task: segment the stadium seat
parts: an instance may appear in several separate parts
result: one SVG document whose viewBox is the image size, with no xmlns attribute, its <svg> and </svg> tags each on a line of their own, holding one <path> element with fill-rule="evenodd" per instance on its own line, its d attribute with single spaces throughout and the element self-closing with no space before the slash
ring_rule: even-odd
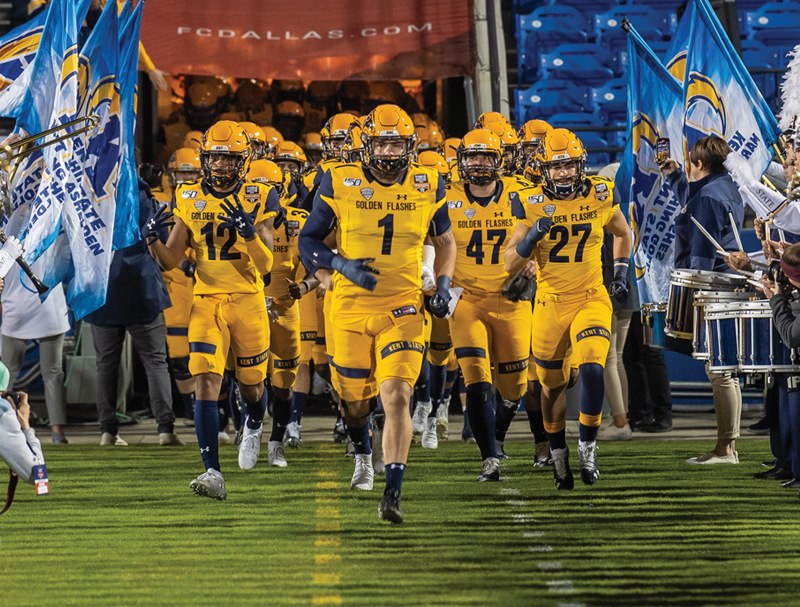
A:
<svg viewBox="0 0 800 607">
<path fill-rule="evenodd" d="M 623 50 L 627 47 L 627 35 L 621 27 L 623 18 L 627 18 L 635 28 L 638 33 L 647 41 L 655 41 L 664 39 L 665 34 L 669 32 L 669 18 L 667 13 L 658 11 L 648 6 L 637 6 L 625 4 L 616 6 L 606 13 L 602 14 L 596 14 L 594 18 L 594 30 L 597 36 L 598 43 L 613 52 Z"/>
<path fill-rule="evenodd" d="M 627 78 L 619 78 L 610 81 L 603 86 L 591 89 L 590 93 L 591 104 L 595 114 L 601 117 L 605 123 L 609 123 L 618 120 L 624 121 L 627 116 Z"/>
<path fill-rule="evenodd" d="M 657 42 L 648 42 L 648 44 L 653 51 L 657 56 L 657 57 L 663 61 L 671 45 L 671 41 L 659 41 Z M 627 49 L 619 52 L 619 61 L 620 69 L 624 74 L 627 70 L 628 64 L 628 56 Z"/>
<path fill-rule="evenodd" d="M 562 79 L 567 79 L 585 86 L 600 86 L 614 77 L 618 62 L 616 56 L 597 44 L 568 44 L 560 46 L 553 52 L 542 54 L 540 58 L 540 67 L 545 78 Z"/>
<path fill-rule="evenodd" d="M 607 125 L 599 118 L 593 114 L 583 113 L 559 113 L 551 116 L 548 121 L 553 127 L 572 129 L 576 127 L 603 127 Z M 587 148 L 608 148 L 608 143 L 605 137 L 605 133 L 590 131 L 580 131 L 575 133 Z M 587 162 L 595 166 L 600 165 L 608 164 L 609 158 L 609 154 L 604 152 L 590 154 Z"/>
<path fill-rule="evenodd" d="M 534 82 L 538 73 L 540 54 L 552 51 L 562 44 L 573 43 L 585 43 L 587 39 L 587 32 L 589 28 L 588 20 L 575 9 L 571 7 L 555 6 L 542 6 L 529 15 L 519 15 L 517 19 L 518 23 L 517 34 L 518 47 L 520 51 L 518 58 L 518 66 L 522 77 L 520 82 Z"/>
<path fill-rule="evenodd" d="M 779 49 L 774 47 L 769 48 L 760 42 L 753 40 L 746 39 L 741 41 L 744 61 L 746 67 L 751 68 L 774 68 L 780 65 Z"/>
<path fill-rule="evenodd" d="M 525 90 L 517 90 L 516 118 L 518 126 L 531 119 L 546 119 L 555 114 L 566 111 L 573 112 L 584 112 L 588 106 L 588 90 L 578 87 L 566 80 L 544 80 Z"/>
<path fill-rule="evenodd" d="M 761 42 L 769 46 L 792 46 L 798 42 L 798 31 L 800 31 L 800 5 L 793 2 L 774 2 L 765 4 L 758 10 L 751 12 L 746 12 L 745 24 L 748 34 L 748 38 Z"/>
<path fill-rule="evenodd" d="M 575 8 L 585 14 L 591 14 L 601 8 L 610 8 L 615 4 L 615 0 L 544 0 L 537 3 L 539 5 L 547 4 L 552 5 L 567 6 Z"/>
</svg>

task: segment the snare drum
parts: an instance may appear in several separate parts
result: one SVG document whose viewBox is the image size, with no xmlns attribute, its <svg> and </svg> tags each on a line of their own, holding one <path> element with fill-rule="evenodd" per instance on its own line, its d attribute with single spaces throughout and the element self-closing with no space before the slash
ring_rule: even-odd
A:
<svg viewBox="0 0 800 607">
<path fill-rule="evenodd" d="M 666 323 L 666 331 L 668 335 L 679 339 L 692 340 L 694 332 L 694 294 L 699 291 L 734 291 L 738 289 L 743 290 L 747 288 L 747 280 L 744 276 L 715 272 L 684 269 L 670 272 L 670 285 Z"/>
<path fill-rule="evenodd" d="M 642 303 L 641 309 L 644 343 L 649 346 L 662 349 L 666 347 L 666 343 L 667 337 L 664 331 L 667 307 L 667 302 L 655 302 L 651 303 Z"/>
<path fill-rule="evenodd" d="M 736 371 L 739 367 L 739 345 L 741 330 L 741 317 L 738 304 L 722 303 L 712 303 L 705 306 L 705 313 L 707 337 L 709 345 L 709 356 L 708 361 L 709 369 L 713 371 Z"/>
<path fill-rule="evenodd" d="M 772 319 L 772 312 L 768 301 L 740 302 L 737 307 L 742 326 L 739 345 L 740 367 L 743 372 L 797 372 L 800 368 L 800 358 L 797 350 L 786 347 L 783 343 Z M 800 302 L 793 302 L 792 307 L 795 315 L 800 314 Z"/>
<path fill-rule="evenodd" d="M 712 350 L 708 338 L 707 323 L 705 317 L 705 306 L 714 303 L 723 303 L 734 304 L 748 300 L 755 294 L 747 292 L 725 291 L 698 291 L 694 294 L 693 315 L 693 356 L 696 360 L 710 360 Z"/>
</svg>

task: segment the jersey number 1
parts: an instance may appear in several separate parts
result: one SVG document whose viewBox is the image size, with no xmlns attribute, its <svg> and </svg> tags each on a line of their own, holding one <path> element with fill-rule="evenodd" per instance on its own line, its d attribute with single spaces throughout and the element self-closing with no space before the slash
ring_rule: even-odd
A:
<svg viewBox="0 0 800 607">
<path fill-rule="evenodd" d="M 230 249 L 235 245 L 237 238 L 237 232 L 233 226 L 219 225 L 216 231 L 217 237 L 224 237 L 226 230 L 230 235 L 221 248 L 219 258 L 221 260 L 236 260 L 241 259 L 241 254 L 237 252 L 235 253 L 230 253 Z M 214 236 L 214 226 L 213 222 L 209 222 L 201 229 L 200 234 L 206 236 L 206 244 L 208 251 L 208 260 L 217 260 Z"/>
</svg>

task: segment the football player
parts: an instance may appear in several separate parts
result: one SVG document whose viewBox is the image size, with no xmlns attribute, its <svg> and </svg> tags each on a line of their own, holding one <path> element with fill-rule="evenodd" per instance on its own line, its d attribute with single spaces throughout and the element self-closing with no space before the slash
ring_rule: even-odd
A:
<svg viewBox="0 0 800 607">
<path fill-rule="evenodd" d="M 601 256 L 604 228 L 614 235 L 614 277 L 609 291 L 618 301 L 627 299 L 626 275 L 631 253 L 631 232 L 626 220 L 619 208 L 613 182 L 603 177 L 585 177 L 586 153 L 579 139 L 567 129 L 553 129 L 546 133 L 535 155 L 544 182 L 541 199 L 513 202 L 518 224 L 505 252 L 505 266 L 510 273 L 519 270 L 534 254 L 538 268 L 538 283 L 533 316 L 532 354 L 542 389 L 542 411 L 554 465 L 554 478 L 557 489 L 572 489 L 574 484 L 565 437 L 565 408 L 553 406 L 566 387 L 572 366 L 578 366 L 581 383 L 579 459 L 581 480 L 593 485 L 599 477 L 596 455 L 596 436 L 600 425 L 604 391 L 603 370 L 610 342 L 611 303 L 603 282 Z"/>
<path fill-rule="evenodd" d="M 304 150 L 305 151 L 309 166 L 309 170 L 314 169 L 319 165 L 322 160 L 322 156 L 323 148 L 320 133 L 310 132 L 305 134 L 299 143 Z"/>
<path fill-rule="evenodd" d="M 324 178 L 316 196 L 313 209 L 300 236 L 300 252 L 305 266 L 323 280 L 328 280 L 333 270 L 332 317 L 337 321 L 328 328 L 328 340 L 333 342 L 332 368 L 334 384 L 345 403 L 348 431 L 356 449 L 356 467 L 351 484 L 353 488 L 372 489 L 373 473 L 368 422 L 370 402 L 379 390 L 385 414 L 383 445 L 387 486 L 378 512 L 381 519 L 401 523 L 400 492 L 411 439 L 411 420 L 407 409 L 421 368 L 425 337 L 425 321 L 421 280 L 421 253 L 428 236 L 436 249 L 437 286 L 429 305 L 433 314 L 442 318 L 447 312 L 450 282 L 455 262 L 455 246 L 444 200 L 444 182 L 436 171 L 410 163 L 416 133 L 409 116 L 398 106 L 380 105 L 365 120 L 363 136 L 366 152 L 365 165 L 347 164 L 332 168 Z M 333 254 L 330 244 L 339 250 Z"/>
<path fill-rule="evenodd" d="M 196 256 L 195 285 L 188 330 L 190 355 L 189 371 L 195 379 L 195 426 L 206 472 L 190 483 L 190 488 L 198 495 L 224 500 L 227 495 L 219 463 L 217 401 L 229 351 L 234 352 L 236 372 L 246 405 L 243 439 L 239 451 L 239 464 L 242 469 L 251 469 L 258 459 L 266 399 L 263 383 L 266 378 L 269 358 L 269 326 L 263 291 L 263 277 L 272 269 L 272 226 L 279 209 L 279 197 L 275 189 L 260 183 L 245 183 L 245 170 L 250 151 L 247 134 L 237 123 L 225 121 L 216 123 L 205 133 L 200 150 L 202 180 L 178 185 L 175 194 L 174 226 L 165 245 L 157 237 L 158 231 L 170 223 L 173 216 L 164 205 L 147 221 L 142 231 L 152 253 L 166 271 L 180 264 L 188 247 L 194 249 Z"/>
<path fill-rule="evenodd" d="M 520 164 L 523 168 L 528 165 L 529 161 L 533 160 L 534 154 L 546 132 L 553 128 L 543 120 L 535 120 L 527 121 L 519 130 L 518 135 L 520 141 L 521 155 Z"/>
<path fill-rule="evenodd" d="M 464 290 L 450 318 L 450 333 L 466 387 L 467 415 L 483 460 L 483 469 L 478 481 L 499 481 L 499 461 L 495 445 L 495 413 L 493 408 L 492 363 L 495 369 L 495 384 L 503 400 L 497 411 L 498 421 L 510 421 L 522 401 L 526 388 L 531 326 L 531 307 L 526 301 L 511 302 L 501 292 L 511 278 L 504 266 L 500 253 L 513 232 L 516 221 L 512 214 L 512 201 L 538 199 L 539 190 L 527 182 L 516 177 L 501 176 L 506 157 L 502 140 L 491 129 L 476 129 L 466 134 L 459 147 L 457 161 L 461 180 L 447 187 L 447 204 L 458 252 L 453 283 Z"/>
<path fill-rule="evenodd" d="M 502 143 L 504 159 L 502 168 L 500 170 L 502 176 L 511 176 L 517 173 L 519 165 L 519 145 L 520 141 L 516 132 L 510 124 L 497 121 L 488 124 L 485 128 L 495 133 Z"/>
<path fill-rule="evenodd" d="M 249 139 L 250 151 L 250 155 L 248 160 L 248 164 L 267 157 L 268 150 L 268 146 L 264 130 L 259 126 L 252 122 L 240 122 L 239 125 L 246 133 Z"/>
<path fill-rule="evenodd" d="M 287 205 L 295 207 L 306 198 L 309 192 L 304 185 L 303 175 L 307 165 L 307 159 L 305 154 L 300 146 L 290 141 L 284 141 L 275 148 L 272 156 L 272 160 L 289 178 L 289 184 L 286 195 Z"/>
</svg>

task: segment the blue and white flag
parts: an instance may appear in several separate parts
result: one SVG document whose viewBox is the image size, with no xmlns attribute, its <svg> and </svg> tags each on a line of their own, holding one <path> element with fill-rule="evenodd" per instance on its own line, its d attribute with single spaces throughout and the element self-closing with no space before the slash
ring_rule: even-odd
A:
<svg viewBox="0 0 800 607">
<path fill-rule="evenodd" d="M 688 152 L 700 138 L 709 135 L 716 135 L 726 140 L 733 150 L 749 161 L 754 173 L 761 177 L 773 158 L 772 145 L 778 138 L 779 132 L 776 120 L 734 49 L 707 0 L 693 0 L 691 27 L 687 49 L 684 82 L 684 155 Z"/>
<path fill-rule="evenodd" d="M 683 160 L 681 131 L 683 110 L 681 87 L 632 27 L 628 34 L 629 79 L 628 86 L 629 139 L 631 151 L 627 151 L 621 174 L 630 175 L 630 223 L 634 234 L 633 251 L 634 266 L 642 302 L 666 301 L 669 287 L 669 275 L 673 266 L 675 233 L 674 221 L 681 208 L 678 201 L 664 179 L 655 159 L 657 138 L 669 138 L 671 143 L 671 156 L 682 164 Z"/>
<path fill-rule="evenodd" d="M 117 81 L 118 63 L 118 21 L 116 4 L 109 1 L 80 54 L 78 62 L 78 116 L 97 116 L 100 121 L 96 128 L 73 138 L 73 155 L 67 160 L 56 157 L 56 172 L 60 168 L 65 178 L 62 218 L 63 232 L 52 247 L 57 253 L 49 256 L 43 279 L 49 287 L 64 281 L 67 285 L 66 299 L 78 319 L 101 306 L 105 301 L 111 261 L 117 190 L 120 174 L 121 138 L 120 93 Z"/>
<path fill-rule="evenodd" d="M 29 21 L 11 31 L 0 39 L 0 116 L 16 116 L 29 85 L 35 57 L 40 44 L 46 18 L 46 12 L 42 12 Z"/>
</svg>

